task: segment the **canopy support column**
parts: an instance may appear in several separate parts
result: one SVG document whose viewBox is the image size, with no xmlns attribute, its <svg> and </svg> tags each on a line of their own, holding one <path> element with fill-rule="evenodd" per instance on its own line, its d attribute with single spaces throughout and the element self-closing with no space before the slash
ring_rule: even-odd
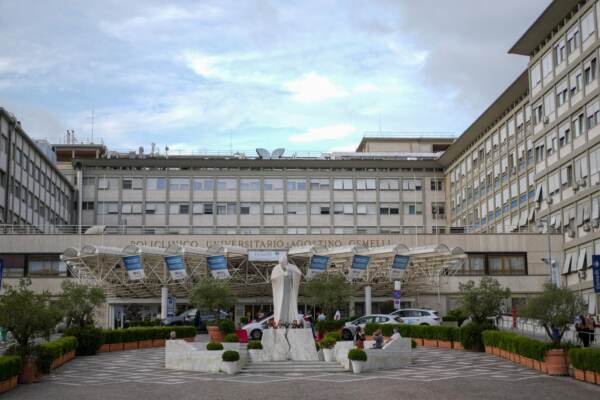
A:
<svg viewBox="0 0 600 400">
<path fill-rule="evenodd" d="M 372 313 L 372 287 L 368 285 L 364 287 L 364 299 L 365 307 L 364 305 L 365 315 L 368 315 Z"/>
<path fill-rule="evenodd" d="M 169 294 L 168 287 L 164 286 L 162 287 L 161 288 L 161 311 L 160 315 L 162 320 L 166 319 L 167 317 L 168 300 Z"/>
</svg>

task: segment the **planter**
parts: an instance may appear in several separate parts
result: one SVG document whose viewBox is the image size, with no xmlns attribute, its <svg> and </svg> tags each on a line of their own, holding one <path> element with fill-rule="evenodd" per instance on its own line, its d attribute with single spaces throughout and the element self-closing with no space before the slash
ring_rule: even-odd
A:
<svg viewBox="0 0 600 400">
<path fill-rule="evenodd" d="M 584 374 L 585 376 L 585 381 L 589 383 L 596 383 L 594 371 L 590 371 L 586 370 Z"/>
<path fill-rule="evenodd" d="M 533 360 L 533 365 L 536 370 L 541 372 L 542 371 L 541 366 L 541 362 L 537 360 Z"/>
<path fill-rule="evenodd" d="M 526 366 L 531 369 L 535 368 L 534 367 L 534 360 L 530 358 L 526 358 Z"/>
<path fill-rule="evenodd" d="M 548 373 L 547 366 L 545 362 L 540 362 L 541 370 L 542 373 L 546 374 Z"/>
<path fill-rule="evenodd" d="M 583 370 L 577 369 L 575 368 L 573 369 L 574 373 L 574 377 L 576 380 L 585 381 L 585 371 Z"/>
<path fill-rule="evenodd" d="M 138 343 L 138 348 L 142 349 L 143 348 L 148 348 L 152 347 L 152 339 L 148 339 L 146 340 L 140 340 Z"/>
<path fill-rule="evenodd" d="M 122 351 L 124 348 L 124 343 L 112 343 L 108 346 L 110 346 L 110 352 L 118 351 Z"/>
<path fill-rule="evenodd" d="M 222 342 L 224 337 L 223 333 L 220 330 L 217 326 L 208 326 L 207 329 L 210 341 L 215 342 Z"/>
<path fill-rule="evenodd" d="M 438 347 L 448 349 L 452 349 L 452 342 L 450 341 L 445 341 L 439 340 L 437 341 Z"/>
<path fill-rule="evenodd" d="M 256 349 L 249 349 L 248 351 L 249 357 L 251 362 L 259 362 L 263 361 L 264 355 L 264 350 Z"/>
<path fill-rule="evenodd" d="M 436 347 L 438 346 L 437 341 L 438 340 L 428 339 L 423 339 L 423 345 L 425 346 Z"/>
<path fill-rule="evenodd" d="M 152 342 L 152 346 L 155 347 L 165 347 L 165 339 L 153 339 Z"/>
<path fill-rule="evenodd" d="M 596 384 L 599 385 L 600 385 L 600 373 L 596 372 L 595 375 Z"/>
<path fill-rule="evenodd" d="M 364 361 L 360 361 L 352 360 L 351 362 L 353 374 L 360 374 L 362 371 L 365 363 Z"/>
<path fill-rule="evenodd" d="M 461 342 L 453 342 L 453 348 L 456 350 L 464 350 L 464 347 Z"/>
<path fill-rule="evenodd" d="M 138 342 L 136 341 L 132 342 L 127 342 L 123 343 L 123 350 L 129 350 L 138 349 Z"/>
<path fill-rule="evenodd" d="M 424 344 L 424 342 L 422 338 L 414 338 L 414 339 L 417 344 L 417 346 L 423 346 Z"/>
<path fill-rule="evenodd" d="M 500 357 L 507 359 L 508 357 L 508 352 L 505 350 L 500 349 Z"/>
<path fill-rule="evenodd" d="M 332 362 L 333 360 L 333 349 L 329 349 L 325 348 L 321 350 L 323 350 L 324 361 L 327 362 Z"/>
<path fill-rule="evenodd" d="M 547 371 L 549 375 L 558 376 L 568 375 L 568 370 L 567 355 L 563 349 L 553 349 L 546 352 L 545 358 L 545 362 L 547 367 Z"/>
<path fill-rule="evenodd" d="M 492 354 L 492 347 L 490 346 L 485 346 L 485 353 Z"/>
<path fill-rule="evenodd" d="M 18 376 L 14 376 L 3 381 L 0 381 L 0 393 L 3 393 L 8 391 L 16 387 L 18 382 Z"/>
<path fill-rule="evenodd" d="M 99 348 L 99 352 L 101 353 L 110 352 L 110 344 L 104 344 Z"/>
<path fill-rule="evenodd" d="M 500 356 L 500 349 L 496 347 L 492 347 L 492 354 L 496 356 Z"/>
<path fill-rule="evenodd" d="M 224 362 L 222 363 L 223 367 L 224 370 L 227 374 L 232 375 L 236 374 L 239 370 L 237 361 L 233 362 Z"/>
<path fill-rule="evenodd" d="M 19 383 L 28 384 L 38 382 L 40 378 L 40 375 L 38 370 L 36 360 L 29 356 L 26 360 L 19 376 Z"/>
</svg>

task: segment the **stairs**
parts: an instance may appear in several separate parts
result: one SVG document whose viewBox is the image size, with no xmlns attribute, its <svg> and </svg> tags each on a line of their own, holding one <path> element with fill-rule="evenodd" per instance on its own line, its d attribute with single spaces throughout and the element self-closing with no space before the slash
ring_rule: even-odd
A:
<svg viewBox="0 0 600 400">
<path fill-rule="evenodd" d="M 245 366 L 241 371 L 243 373 L 253 373 L 257 374 L 262 373 L 286 374 L 309 373 L 333 373 L 348 372 L 341 365 L 336 362 L 312 361 L 284 361 L 262 362 L 252 362 L 248 359 Z"/>
</svg>

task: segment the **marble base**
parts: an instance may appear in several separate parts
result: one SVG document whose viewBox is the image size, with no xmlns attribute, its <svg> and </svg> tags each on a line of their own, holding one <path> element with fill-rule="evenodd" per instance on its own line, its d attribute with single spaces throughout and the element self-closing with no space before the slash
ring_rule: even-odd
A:
<svg viewBox="0 0 600 400">
<path fill-rule="evenodd" d="M 289 360 L 296 361 L 318 361 L 319 359 L 316 349 L 313 335 L 311 329 L 268 329 L 263 331 L 262 342 L 265 361 L 285 361 Z"/>
<path fill-rule="evenodd" d="M 212 351 L 206 350 L 206 343 L 200 343 L 198 342 L 190 343 L 183 340 L 167 340 L 165 348 L 165 367 L 169 369 L 190 371 L 211 372 L 215 373 L 225 370 L 225 364 L 222 360 L 222 352 L 229 349 L 239 351 L 240 347 L 239 343 L 223 343 L 224 347 L 224 351 Z M 240 352 L 240 361 L 237 362 L 238 370 L 245 362 L 245 352 Z"/>
<path fill-rule="evenodd" d="M 371 349 L 375 341 L 364 341 L 364 349 L 367 355 L 367 360 L 363 365 L 363 370 L 378 370 L 397 369 L 412 363 L 412 350 L 410 338 L 399 338 L 386 344 L 383 349 Z M 353 341 L 341 341 L 336 343 L 334 350 L 335 360 L 347 369 L 352 369 L 351 364 L 348 358 L 348 351 L 354 347 Z"/>
</svg>

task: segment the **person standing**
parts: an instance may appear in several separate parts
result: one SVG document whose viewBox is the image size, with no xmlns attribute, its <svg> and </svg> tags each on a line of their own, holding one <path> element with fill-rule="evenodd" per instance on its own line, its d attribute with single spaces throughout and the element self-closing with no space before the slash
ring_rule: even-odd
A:
<svg viewBox="0 0 600 400">
<path fill-rule="evenodd" d="M 340 320 L 341 318 L 341 313 L 339 309 L 335 311 L 334 318 L 332 319 L 336 320 Z"/>
<path fill-rule="evenodd" d="M 587 328 L 586 319 L 583 315 L 580 315 L 577 319 L 576 324 L 575 322 L 575 327 L 577 334 L 583 345 L 583 347 L 589 347 L 589 333 Z"/>
<path fill-rule="evenodd" d="M 380 329 L 378 329 L 373 333 L 373 337 L 374 343 L 372 347 L 374 349 L 380 349 L 384 346 L 383 345 L 384 338 Z"/>
<path fill-rule="evenodd" d="M 355 332 L 354 343 L 357 348 L 364 349 L 364 343 L 365 337 L 360 326 L 357 326 Z"/>
<path fill-rule="evenodd" d="M 326 315 L 321 311 L 318 315 L 317 320 L 320 321 L 325 321 L 326 319 Z"/>
</svg>

